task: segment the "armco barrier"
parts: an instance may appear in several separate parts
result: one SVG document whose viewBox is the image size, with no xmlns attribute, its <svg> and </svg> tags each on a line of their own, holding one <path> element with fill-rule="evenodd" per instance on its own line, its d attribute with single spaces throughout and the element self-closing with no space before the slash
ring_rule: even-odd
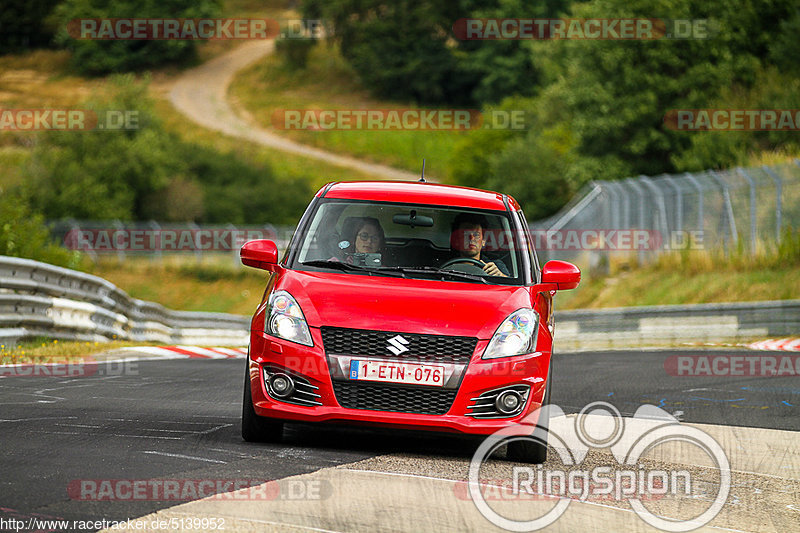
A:
<svg viewBox="0 0 800 533">
<path fill-rule="evenodd" d="M 31 260 L 0 256 L 0 343 L 10 345 L 25 339 L 41 337 L 86 341 L 95 341 L 116 339 L 182 344 L 244 346 L 248 344 L 249 319 L 242 316 L 220 313 L 186 312 L 169 310 L 158 304 L 132 298 L 113 284 L 99 277 Z"/>
<path fill-rule="evenodd" d="M 102 278 L 30 260 L 0 256 L 0 342 L 7 345 L 26 338 L 41 337 L 81 340 L 107 340 L 112 338 L 180 344 L 234 345 L 243 346 L 248 342 L 249 318 L 229 314 L 171 311 L 157 304 L 131 298 L 119 288 Z M 800 336 L 800 300 L 618 308 L 613 309 L 556 311 L 556 353 L 575 350 L 606 349 L 673 345 L 682 343 L 729 342 L 754 338 Z"/>
<path fill-rule="evenodd" d="M 686 343 L 725 343 L 758 338 L 796 336 L 800 333 L 800 300 L 636 307 L 590 310 L 556 311 L 555 352 L 563 351 L 665 346 Z"/>
</svg>

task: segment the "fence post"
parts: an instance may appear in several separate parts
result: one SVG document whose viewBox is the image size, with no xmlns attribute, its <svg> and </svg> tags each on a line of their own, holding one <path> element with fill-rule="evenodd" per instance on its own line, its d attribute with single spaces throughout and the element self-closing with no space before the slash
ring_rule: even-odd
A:
<svg viewBox="0 0 800 533">
<path fill-rule="evenodd" d="M 113 244 L 111 245 L 118 249 L 116 253 L 118 262 L 120 264 L 124 263 L 125 259 L 125 252 L 121 248 L 117 248 L 116 243 L 117 243 L 116 234 L 114 240 Z M 113 225 L 116 231 L 114 232 L 124 232 L 125 230 L 124 226 L 120 220 L 116 219 L 113 223 Z M 130 244 L 129 235 L 127 240 Z"/>
<path fill-rule="evenodd" d="M 190 222 L 188 225 L 193 234 L 192 243 L 193 241 L 195 260 L 198 265 L 202 263 L 202 254 L 200 238 L 201 237 L 200 232 L 201 228 L 194 222 Z"/>
<path fill-rule="evenodd" d="M 637 182 L 632 178 L 627 178 L 625 181 L 633 188 L 639 198 L 639 230 L 645 230 L 645 192 Z M 644 251 L 640 249 L 637 254 L 637 257 L 640 264 L 644 263 Z"/>
<path fill-rule="evenodd" d="M 675 229 L 679 232 L 683 230 L 683 191 L 679 184 L 677 184 L 675 177 L 665 174 L 661 176 L 664 182 L 669 184 L 676 192 L 676 206 Z"/>
<path fill-rule="evenodd" d="M 595 182 L 591 182 L 593 189 L 567 213 L 556 221 L 549 229 L 554 231 L 559 229 L 572 219 L 592 201 L 595 199 L 600 192 L 600 186 Z"/>
<path fill-rule="evenodd" d="M 163 240 L 163 236 L 160 231 L 160 226 L 155 220 L 150 220 L 149 225 L 157 235 L 155 250 L 155 252 L 153 256 L 153 260 L 158 260 L 159 264 L 163 264 L 162 257 Z"/>
<path fill-rule="evenodd" d="M 699 231 L 704 235 L 704 190 L 702 185 L 696 177 L 690 173 L 686 172 L 684 175 L 698 190 L 698 219 Z"/>
<path fill-rule="evenodd" d="M 781 243 L 782 233 L 782 179 L 767 166 L 763 164 L 762 168 L 765 172 L 768 175 L 775 181 L 776 187 L 776 242 Z"/>
<path fill-rule="evenodd" d="M 231 230 L 231 251 L 233 255 L 233 263 L 235 268 L 237 269 L 241 268 L 240 258 L 239 251 L 241 247 L 244 243 L 244 239 L 239 236 L 239 232 L 234 224 L 229 223 L 226 227 Z"/>
<path fill-rule="evenodd" d="M 659 208 L 660 214 L 659 219 L 659 224 L 662 230 L 662 245 L 667 242 L 669 231 L 666 215 L 666 206 L 663 193 L 653 182 L 649 177 L 642 175 L 640 177 L 641 181 L 651 189 L 657 197 L 659 204 Z"/>
<path fill-rule="evenodd" d="M 755 190 L 756 186 L 754 181 L 750 175 L 741 167 L 737 167 L 737 171 L 744 177 L 746 178 L 750 186 L 750 221 L 751 229 L 750 227 L 751 243 L 751 256 L 756 254 L 757 223 L 756 216 L 756 194 Z"/>
<path fill-rule="evenodd" d="M 711 169 L 708 174 L 717 181 L 722 189 L 726 215 L 728 219 L 732 241 L 734 245 L 738 244 L 738 234 L 735 219 L 733 213 L 732 204 L 729 191 L 729 186 L 725 180 L 719 176 L 717 172 Z"/>
</svg>

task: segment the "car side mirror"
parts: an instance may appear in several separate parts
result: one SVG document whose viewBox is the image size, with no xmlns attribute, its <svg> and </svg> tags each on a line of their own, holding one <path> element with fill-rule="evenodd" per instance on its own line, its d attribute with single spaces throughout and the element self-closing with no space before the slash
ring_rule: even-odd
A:
<svg viewBox="0 0 800 533">
<path fill-rule="evenodd" d="M 557 290 L 566 290 L 576 288 L 579 284 L 581 277 L 580 270 L 573 264 L 568 262 L 556 260 L 551 260 L 546 263 L 542 270 L 542 283 L 548 283 L 555 284 Z"/>
<path fill-rule="evenodd" d="M 241 260 L 244 265 L 273 272 L 279 270 L 277 245 L 271 240 L 261 239 L 246 242 L 242 247 L 240 251 L 240 256 Z"/>
</svg>

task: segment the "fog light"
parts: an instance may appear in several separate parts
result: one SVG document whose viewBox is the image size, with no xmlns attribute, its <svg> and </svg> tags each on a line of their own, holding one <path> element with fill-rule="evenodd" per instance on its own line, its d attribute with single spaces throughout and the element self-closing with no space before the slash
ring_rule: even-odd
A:
<svg viewBox="0 0 800 533">
<path fill-rule="evenodd" d="M 274 374 L 269 379 L 269 383 L 271 391 L 276 397 L 283 398 L 290 397 L 294 390 L 294 384 L 292 378 L 285 374 Z"/>
<path fill-rule="evenodd" d="M 519 393 L 513 390 L 509 390 L 500 394 L 497 398 L 495 403 L 497 408 L 501 413 L 508 414 L 512 413 L 517 410 L 518 410 L 522 402 L 522 398 Z"/>
</svg>

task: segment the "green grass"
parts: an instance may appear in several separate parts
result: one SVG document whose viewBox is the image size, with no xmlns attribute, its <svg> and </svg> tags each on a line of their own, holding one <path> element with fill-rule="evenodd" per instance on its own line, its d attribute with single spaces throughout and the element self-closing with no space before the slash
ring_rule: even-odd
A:
<svg viewBox="0 0 800 533">
<path fill-rule="evenodd" d="M 741 250 L 726 256 L 719 252 L 695 251 L 662 255 L 652 263 L 637 268 L 635 259 L 611 261 L 610 275 L 593 275 L 584 271 L 579 289 L 558 293 L 557 306 L 564 309 L 638 306 L 779 300 L 800 298 L 800 233 L 787 233 L 780 248 L 766 246 L 754 257 Z"/>
<path fill-rule="evenodd" d="M 146 258 L 127 258 L 122 264 L 111 258 L 103 259 L 89 271 L 94 274 L 110 281 L 135 298 L 157 302 L 170 309 L 195 311 L 222 312 L 244 315 L 252 314 L 260 302 L 265 287 L 266 273 L 256 269 L 234 267 L 231 255 L 206 256 L 201 264 L 190 257 L 166 257 L 163 262 L 156 262 Z"/>
<path fill-rule="evenodd" d="M 67 364 L 90 364 L 94 362 L 90 355 L 131 346 L 156 345 L 156 343 L 123 341 L 114 340 L 105 342 L 60 341 L 56 339 L 38 338 L 24 341 L 12 346 L 0 345 L 0 364 L 10 364 L 41 363 L 45 362 Z"/>
<path fill-rule="evenodd" d="M 320 44 L 312 49 L 306 69 L 297 69 L 286 66 L 278 55 L 273 54 L 237 74 L 229 91 L 233 101 L 245 109 L 259 125 L 299 142 L 416 172 L 420 171 L 422 157 L 426 158 L 426 174 L 441 180 L 445 180 L 455 144 L 470 132 L 448 131 L 414 131 L 334 130 L 319 131 L 274 129 L 272 123 L 273 114 L 276 110 L 377 109 L 410 109 L 418 106 L 374 99 L 357 81 L 354 73 L 332 45 Z"/>
<path fill-rule="evenodd" d="M 30 150 L 26 149 L 22 147 L 13 145 L 5 146 L 0 145 L 0 192 L 4 189 L 16 186 L 21 184 L 24 177 L 21 169 L 30 158 Z"/>
<path fill-rule="evenodd" d="M 331 181 L 344 181 L 370 179 L 367 175 L 354 170 L 331 165 L 320 161 L 286 153 L 199 127 L 174 109 L 167 100 L 160 98 L 155 103 L 157 114 L 164 122 L 165 128 L 179 136 L 182 140 L 217 150 L 223 153 L 232 153 L 244 161 L 257 166 L 269 166 L 277 178 L 303 178 L 317 188 Z"/>
</svg>

